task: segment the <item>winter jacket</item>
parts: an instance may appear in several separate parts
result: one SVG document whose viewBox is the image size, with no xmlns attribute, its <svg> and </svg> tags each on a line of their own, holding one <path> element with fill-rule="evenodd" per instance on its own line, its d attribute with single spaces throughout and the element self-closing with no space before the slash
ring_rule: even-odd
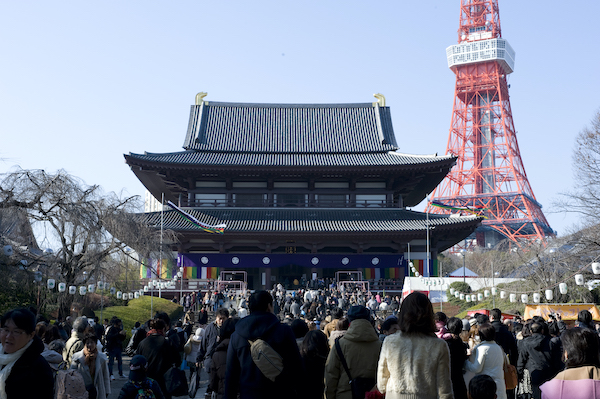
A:
<svg viewBox="0 0 600 399">
<path fill-rule="evenodd" d="M 495 320 L 490 323 L 495 328 L 495 342 L 502 347 L 504 352 L 508 357 L 511 364 L 516 366 L 518 359 L 518 352 L 516 340 L 505 325 L 500 322 Z"/>
<path fill-rule="evenodd" d="M 375 379 L 377 372 L 377 364 L 381 347 L 377 332 L 368 320 L 358 319 L 351 322 L 349 329 L 339 341 L 341 349 L 349 369 L 352 378 L 362 377 Z M 345 371 L 334 345 L 330 350 L 325 367 L 325 387 L 327 399 L 352 399 L 348 375 Z"/>
<path fill-rule="evenodd" d="M 71 363 L 73 354 L 83 349 L 84 345 L 83 338 L 85 333 L 78 333 L 77 331 L 73 330 L 70 337 L 67 341 L 63 350 L 63 358 L 68 365 L 72 364 Z"/>
<path fill-rule="evenodd" d="M 217 345 L 212 356 L 211 368 L 209 376 L 209 387 L 210 391 L 216 392 L 217 399 L 222 399 L 224 394 L 225 388 L 226 369 L 227 351 L 230 339 L 225 339 Z"/>
<path fill-rule="evenodd" d="M 494 341 L 485 341 L 475 347 L 469 359 L 464 362 L 464 369 L 477 375 L 484 374 L 493 378 L 496 384 L 496 394 L 498 399 L 507 399 L 503 368 L 504 364 L 504 353 L 501 347 Z"/>
<path fill-rule="evenodd" d="M 542 399 L 595 399 L 600 397 L 600 368 L 593 366 L 584 366 L 580 367 L 567 369 L 557 374 L 555 378 L 541 385 Z"/>
<path fill-rule="evenodd" d="M 452 385 L 455 399 L 467 399 L 467 390 L 463 375 L 463 366 L 466 359 L 467 361 L 467 350 L 468 346 L 458 337 L 453 337 L 453 338 L 446 340 L 450 354 L 450 362 L 451 366 L 450 368 Z"/>
<path fill-rule="evenodd" d="M 190 353 L 185 357 L 187 363 L 194 363 L 197 361 L 197 357 L 199 352 L 202 341 L 202 337 L 199 337 L 195 335 L 192 335 L 189 339 L 188 343 L 189 342 L 191 342 L 192 349 Z"/>
<path fill-rule="evenodd" d="M 122 344 L 125 338 L 126 338 L 125 334 L 121 334 L 122 329 L 113 325 L 107 329 L 105 337 L 106 346 L 106 350 L 110 352 L 114 350 L 122 350 Z"/>
<path fill-rule="evenodd" d="M 41 354 L 48 363 L 53 370 L 56 371 L 58 370 L 58 367 L 63 360 L 63 359 L 62 355 L 57 352 L 53 350 L 48 349 L 48 345 L 44 344 L 44 349 Z"/>
<path fill-rule="evenodd" d="M 11 371 L 6 380 L 5 387 L 5 391 L 8 399 L 20 399 L 24 398 L 49 399 L 53 399 L 54 379 L 54 374 L 47 362 L 41 355 L 44 348 L 44 344 L 39 337 L 34 336 L 32 343 L 15 363 Z"/>
<path fill-rule="evenodd" d="M 216 322 L 212 322 L 206 327 L 200 348 L 198 352 L 197 361 L 199 363 L 203 362 L 205 359 L 209 359 L 212 357 L 213 351 L 216 347 L 219 335 L 220 329 L 217 325 Z M 210 362 L 207 362 L 207 371 L 210 366 Z"/>
<path fill-rule="evenodd" d="M 377 386 L 380 392 L 385 393 L 387 399 L 411 398 L 427 399 L 432 398 L 449 399 L 453 398 L 452 385 L 450 377 L 450 356 L 448 346 L 445 341 L 437 338 L 435 334 L 412 333 L 408 334 L 400 331 L 385 338 L 378 363 L 377 380 Z"/>
<path fill-rule="evenodd" d="M 147 360 L 147 376 L 157 381 L 166 397 L 170 397 L 166 390 L 164 375 L 167 370 L 174 364 L 178 366 L 182 363 L 177 351 L 173 349 L 171 345 L 166 338 L 159 334 L 151 334 L 140 343 L 135 353 L 145 356 Z"/>
<path fill-rule="evenodd" d="M 549 337 L 536 333 L 522 341 L 520 348 L 517 366 L 519 377 L 522 377 L 524 368 L 530 371 L 531 379 L 532 386 L 539 386 L 554 377 L 561 367 L 560 355 L 556 349 L 556 347 L 551 341 Z"/>
<path fill-rule="evenodd" d="M 153 392 L 157 399 L 166 399 L 159 385 L 155 380 L 147 378 L 145 382 L 134 382 L 130 380 L 123 385 L 119 394 L 118 399 L 136 399 L 138 395 L 139 391 L 139 387 L 148 387 Z"/>
<path fill-rule="evenodd" d="M 108 358 L 104 353 L 98 352 L 95 363 L 95 372 L 92 378 L 89 367 L 89 366 L 85 364 L 85 356 L 82 350 L 73 355 L 73 359 L 70 368 L 75 369 L 83 376 L 86 387 L 93 385 L 96 390 L 98 399 L 106 399 L 111 394 L 110 377 L 108 369 Z"/>
<path fill-rule="evenodd" d="M 259 398 L 263 399 L 280 398 L 284 395 L 286 399 L 301 398 L 304 387 L 298 383 L 298 379 L 303 373 L 303 367 L 295 337 L 290 327 L 281 323 L 273 313 L 256 311 L 237 322 L 235 331 L 231 337 L 227 354 L 226 386 L 224 395 L 225 399 L 235 399 L 239 393 L 239 399 L 250 399 Z M 261 337 L 283 358 L 283 371 L 274 382 L 266 378 L 254 363 L 251 356 L 249 341 Z"/>
</svg>

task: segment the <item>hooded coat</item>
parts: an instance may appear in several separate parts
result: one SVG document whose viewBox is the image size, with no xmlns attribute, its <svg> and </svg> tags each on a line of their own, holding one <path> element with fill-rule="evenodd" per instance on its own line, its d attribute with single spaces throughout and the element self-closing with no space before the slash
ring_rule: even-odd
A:
<svg viewBox="0 0 600 399">
<path fill-rule="evenodd" d="M 368 320 L 364 319 L 356 319 L 351 322 L 348 330 L 339 341 L 341 349 L 351 374 L 352 378 L 362 377 L 363 378 L 376 378 L 377 370 L 377 364 L 381 347 L 378 335 L 374 328 Z M 325 367 L 325 389 L 327 399 L 352 399 L 352 395 L 350 387 L 348 375 L 344 369 L 334 346 L 331 347 Z"/>
<path fill-rule="evenodd" d="M 293 332 L 289 326 L 280 323 L 276 316 L 269 312 L 256 311 L 237 322 L 235 330 L 231 337 L 227 353 L 226 384 L 223 398 L 230 399 L 235 399 L 239 393 L 239 399 L 260 399 L 280 398 L 284 396 L 289 399 L 302 396 L 302 387 L 300 382 L 303 371 L 303 366 Z M 251 356 L 249 340 L 253 340 L 262 337 L 283 359 L 283 371 L 274 382 L 266 378 L 255 364 Z"/>
</svg>

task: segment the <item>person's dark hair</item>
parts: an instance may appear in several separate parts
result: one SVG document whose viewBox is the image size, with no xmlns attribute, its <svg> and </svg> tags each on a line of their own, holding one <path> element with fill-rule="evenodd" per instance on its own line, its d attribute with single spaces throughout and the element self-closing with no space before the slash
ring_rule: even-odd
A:
<svg viewBox="0 0 600 399">
<path fill-rule="evenodd" d="M 332 317 L 335 319 L 341 319 L 344 315 L 343 309 L 337 307 L 333 310 L 332 315 Z"/>
<path fill-rule="evenodd" d="M 462 320 L 456 317 L 452 317 L 447 321 L 446 326 L 447 330 L 452 334 L 457 335 L 457 336 L 461 333 L 463 329 L 463 325 Z"/>
<path fill-rule="evenodd" d="M 215 317 L 228 318 L 230 314 L 228 309 L 224 308 L 219 308 L 216 313 Z"/>
<path fill-rule="evenodd" d="M 448 319 L 446 314 L 442 312 L 436 312 L 434 315 L 434 319 L 437 323 L 439 321 L 444 323 L 444 325 L 447 321 L 447 319 Z"/>
<path fill-rule="evenodd" d="M 478 325 L 481 325 L 489 322 L 489 318 L 487 315 L 483 314 L 479 314 L 478 316 L 477 314 L 476 321 Z"/>
<path fill-rule="evenodd" d="M 83 338 L 84 346 L 88 341 L 93 343 L 96 344 L 98 340 L 97 336 L 93 333 L 86 333 Z"/>
<path fill-rule="evenodd" d="M 139 328 L 140 326 L 140 322 L 138 321 L 137 320 L 134 326 L 135 328 Z"/>
<path fill-rule="evenodd" d="M 400 330 L 405 333 L 434 333 L 437 329 L 434 321 L 433 308 L 431 303 L 425 294 L 418 292 L 413 292 L 406 297 L 403 301 L 398 315 Z"/>
<path fill-rule="evenodd" d="M 164 320 L 160 318 L 154 318 L 156 319 L 152 319 L 149 324 L 150 328 L 156 330 L 166 330 L 166 324 Z"/>
<path fill-rule="evenodd" d="M 29 335 L 35 331 L 35 316 L 29 309 L 25 308 L 19 308 L 8 311 L 4 314 L 0 320 L 0 326 L 3 327 L 5 326 L 8 320 L 12 320 L 16 326 L 18 328 L 24 331 Z"/>
<path fill-rule="evenodd" d="M 578 312 L 577 320 L 578 322 L 582 322 L 588 325 L 590 325 L 592 321 L 592 317 L 591 313 L 587 310 L 586 311 L 585 309 Z"/>
<path fill-rule="evenodd" d="M 593 330 L 582 328 L 573 328 L 564 331 L 561 335 L 561 339 L 563 348 L 567 355 L 565 361 L 565 368 L 571 368 L 585 366 L 593 366 L 600 367 L 599 340 L 598 336 Z"/>
<path fill-rule="evenodd" d="M 533 322 L 530 327 L 532 335 L 537 333 L 542 334 L 544 333 L 544 325 L 541 323 L 543 322 Z"/>
<path fill-rule="evenodd" d="M 165 325 L 165 330 L 172 325 L 171 324 L 170 318 L 166 312 L 157 312 L 155 318 L 156 319 L 160 319 L 164 321 Z"/>
<path fill-rule="evenodd" d="M 43 339 L 45 334 L 47 330 L 46 324 L 43 322 L 38 322 L 35 327 L 36 335 L 41 339 Z"/>
<path fill-rule="evenodd" d="M 122 320 L 118 318 L 113 318 L 112 320 L 111 318 L 111 323 L 113 326 L 117 326 L 118 324 L 122 322 Z"/>
<path fill-rule="evenodd" d="M 234 331 L 237 323 L 240 319 L 236 317 L 231 317 L 233 318 L 227 318 L 223 323 L 220 329 L 219 339 L 219 343 L 226 339 L 230 338 Z"/>
<path fill-rule="evenodd" d="M 394 317 L 391 317 L 387 319 L 381 324 L 380 331 L 382 333 L 384 333 L 384 331 L 389 331 L 392 326 L 396 324 L 398 324 L 398 319 Z"/>
<path fill-rule="evenodd" d="M 560 336 L 560 330 L 558 324 L 559 323 L 553 322 L 548 325 L 550 335 L 553 336 L 557 337 Z"/>
<path fill-rule="evenodd" d="M 318 330 L 310 330 L 305 336 L 300 347 L 300 353 L 302 357 L 320 357 L 326 359 L 329 351 L 329 347 L 327 337 L 322 331 Z"/>
<path fill-rule="evenodd" d="M 52 325 L 47 327 L 45 334 L 43 339 L 44 343 L 49 344 L 54 341 L 61 338 L 58 326 L 56 325 Z"/>
<path fill-rule="evenodd" d="M 248 301 L 248 305 L 250 313 L 257 312 L 255 311 L 260 311 L 264 312 L 268 311 L 268 305 L 273 303 L 273 298 L 269 292 L 263 290 L 259 290 L 252 293 Z"/>
<path fill-rule="evenodd" d="M 486 399 L 493 398 L 496 393 L 497 386 L 493 378 L 488 375 L 484 374 L 479 374 L 474 377 L 470 380 L 468 389 L 471 399 Z"/>
<path fill-rule="evenodd" d="M 522 329 L 522 333 L 523 339 L 532 335 L 531 328 L 532 323 L 533 325 L 533 321 L 529 320 L 523 325 Z"/>
<path fill-rule="evenodd" d="M 293 332 L 296 339 L 304 337 L 308 332 L 309 330 L 307 323 L 303 320 L 299 319 L 294 319 L 291 324 L 290 326 Z"/>
<path fill-rule="evenodd" d="M 341 331 L 348 330 L 350 323 L 347 317 L 341 317 L 337 322 L 336 326 L 336 330 Z"/>
<path fill-rule="evenodd" d="M 490 311 L 490 317 L 494 319 L 496 321 L 501 321 L 501 318 L 502 314 L 500 310 L 501 309 L 495 308 Z"/>
<path fill-rule="evenodd" d="M 481 341 L 494 341 L 495 337 L 495 330 L 493 326 L 489 323 L 484 323 L 478 327 L 478 333 L 481 339 Z"/>
</svg>

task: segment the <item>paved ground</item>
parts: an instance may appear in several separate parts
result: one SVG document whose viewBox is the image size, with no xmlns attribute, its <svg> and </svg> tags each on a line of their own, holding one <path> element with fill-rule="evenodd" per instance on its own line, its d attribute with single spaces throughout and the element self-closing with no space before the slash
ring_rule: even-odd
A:
<svg viewBox="0 0 600 399">
<path fill-rule="evenodd" d="M 121 379 L 117 377 L 114 381 L 111 382 L 111 393 L 108 397 L 108 399 L 117 399 L 119 395 L 121 389 L 123 385 L 127 382 L 127 378 L 123 378 Z M 208 383 L 208 377 L 206 373 L 202 371 L 200 379 L 200 386 L 195 397 L 198 398 L 203 399 L 205 394 Z M 125 377 L 129 376 L 128 375 L 129 369 L 129 363 L 131 358 L 123 354 L 123 369 Z M 185 396 L 181 396 L 173 397 L 178 399 L 189 398 L 186 394 Z M 116 372 L 117 368 L 116 359 L 113 370 Z M 189 381 L 189 370 L 186 370 L 186 374 Z"/>
</svg>

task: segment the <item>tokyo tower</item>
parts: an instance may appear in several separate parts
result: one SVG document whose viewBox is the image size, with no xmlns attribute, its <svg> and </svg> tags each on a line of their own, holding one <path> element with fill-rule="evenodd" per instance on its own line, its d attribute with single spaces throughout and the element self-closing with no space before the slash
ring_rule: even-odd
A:
<svg viewBox="0 0 600 399">
<path fill-rule="evenodd" d="M 486 218 L 475 232 L 477 246 L 495 246 L 499 240 L 507 238 L 517 243 L 524 239 L 543 239 L 547 236 L 554 235 L 533 193 L 525 172 L 517 141 L 509 99 L 507 75 L 513 72 L 515 53 L 509 44 L 501 35 L 498 0 L 461 0 L 458 44 L 446 48 L 449 68 L 456 74 L 456 82 L 451 123 L 446 153 L 457 156 L 457 163 L 432 194 L 433 202 L 428 205 L 428 211 L 434 213 L 448 212 L 438 206 L 478 209 Z"/>
</svg>

